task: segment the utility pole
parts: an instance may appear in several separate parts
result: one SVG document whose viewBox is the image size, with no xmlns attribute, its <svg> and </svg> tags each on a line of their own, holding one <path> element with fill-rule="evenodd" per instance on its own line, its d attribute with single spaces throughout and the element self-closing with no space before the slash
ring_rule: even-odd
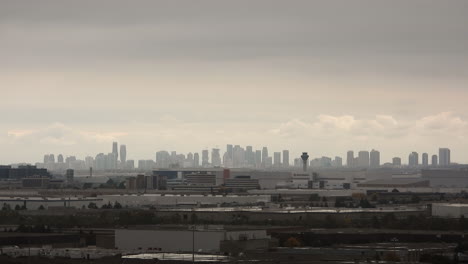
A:
<svg viewBox="0 0 468 264">
<path fill-rule="evenodd" d="M 193 219 L 192 224 L 193 222 L 192 229 L 192 263 L 195 263 L 195 224 Z"/>
</svg>

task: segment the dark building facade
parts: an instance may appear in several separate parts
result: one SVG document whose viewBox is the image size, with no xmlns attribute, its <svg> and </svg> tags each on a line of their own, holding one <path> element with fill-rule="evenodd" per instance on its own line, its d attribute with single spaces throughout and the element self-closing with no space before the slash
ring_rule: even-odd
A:
<svg viewBox="0 0 468 264">
<path fill-rule="evenodd" d="M 0 179 L 20 179 L 34 177 L 50 177 L 50 175 L 47 169 L 40 169 L 35 166 L 27 165 L 23 166 L 19 166 L 18 168 L 11 168 L 11 166 L 0 166 Z"/>
</svg>

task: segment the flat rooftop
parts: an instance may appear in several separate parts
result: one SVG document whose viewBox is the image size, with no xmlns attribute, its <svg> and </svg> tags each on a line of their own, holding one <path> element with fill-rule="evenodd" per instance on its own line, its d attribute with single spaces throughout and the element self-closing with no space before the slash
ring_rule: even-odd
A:
<svg viewBox="0 0 468 264">
<path fill-rule="evenodd" d="M 251 207 L 218 207 L 214 208 L 169 208 L 160 211 L 168 211 L 191 212 L 251 212 L 274 213 L 334 213 L 338 214 L 343 213 L 361 213 L 366 212 L 379 213 L 406 212 L 425 211 L 425 208 L 413 207 L 406 207 L 384 208 L 329 208 L 325 209 L 322 207 L 313 207 L 305 209 L 301 208 L 273 208 Z"/>
</svg>

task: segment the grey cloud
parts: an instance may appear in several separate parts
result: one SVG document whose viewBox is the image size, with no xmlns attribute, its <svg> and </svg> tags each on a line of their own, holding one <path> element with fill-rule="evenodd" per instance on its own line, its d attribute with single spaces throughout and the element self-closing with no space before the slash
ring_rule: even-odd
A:
<svg viewBox="0 0 468 264">
<path fill-rule="evenodd" d="M 468 46 L 468 6 L 465 1 L 442 2 L 438 1 L 370 1 L 168 1 L 41 1 L 33 2 L 3 1 L 1 30 L 6 38 L 0 46 L 0 53 L 11 66 L 77 67 L 110 66 L 129 63 L 165 63 L 170 60 L 229 61 L 251 61 L 255 59 L 277 58 L 278 69 L 289 64 L 308 72 L 328 70 L 333 72 L 361 70 L 366 71 L 391 71 L 410 74 L 445 75 L 466 74 L 468 53 L 465 47 Z M 266 59 L 263 64 L 272 63 Z"/>
</svg>

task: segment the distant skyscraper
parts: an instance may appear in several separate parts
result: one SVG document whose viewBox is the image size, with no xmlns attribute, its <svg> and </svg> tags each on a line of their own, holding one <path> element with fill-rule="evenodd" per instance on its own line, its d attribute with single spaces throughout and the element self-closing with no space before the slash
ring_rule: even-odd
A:
<svg viewBox="0 0 468 264">
<path fill-rule="evenodd" d="M 114 153 L 108 153 L 106 161 L 106 169 L 107 169 L 111 170 L 116 169 L 117 165 L 117 161 L 116 154 Z"/>
<path fill-rule="evenodd" d="M 189 161 L 193 161 L 193 156 L 194 156 L 190 151 L 187 155 L 187 160 Z"/>
<path fill-rule="evenodd" d="M 372 168 L 376 168 L 380 167 L 380 152 L 376 150 L 372 150 L 370 153 L 370 167 Z"/>
<path fill-rule="evenodd" d="M 438 156 L 436 155 L 432 155 L 432 160 L 431 165 L 435 167 L 438 166 Z"/>
<path fill-rule="evenodd" d="M 401 158 L 399 157 L 394 157 L 392 160 L 392 162 L 393 166 L 400 167 L 401 165 Z"/>
<path fill-rule="evenodd" d="M 343 166 L 343 162 L 341 157 L 337 156 L 336 156 L 333 162 L 333 166 L 336 167 L 341 167 Z"/>
<path fill-rule="evenodd" d="M 281 165 L 281 152 L 274 152 L 273 163 L 274 166 L 276 167 L 280 167 Z"/>
<path fill-rule="evenodd" d="M 63 163 L 64 161 L 63 155 L 61 154 L 59 154 L 57 160 L 58 163 Z"/>
<path fill-rule="evenodd" d="M 208 167 L 209 165 L 209 151 L 207 150 L 202 150 L 202 166 L 204 167 Z"/>
<path fill-rule="evenodd" d="M 260 168 L 262 163 L 262 154 L 261 150 L 256 150 L 255 155 L 255 166 L 258 168 Z"/>
<path fill-rule="evenodd" d="M 352 151 L 348 151 L 347 154 L 347 166 L 349 167 L 353 167 L 355 166 L 354 162 L 355 160 L 354 156 L 354 152 Z"/>
<path fill-rule="evenodd" d="M 128 169 L 134 170 L 133 169 L 135 168 L 135 164 L 134 160 L 127 160 L 125 167 Z"/>
<path fill-rule="evenodd" d="M 450 149 L 446 148 L 439 148 L 439 166 L 449 166 L 451 162 L 451 153 Z"/>
<path fill-rule="evenodd" d="M 102 153 L 99 153 L 95 158 L 95 169 L 98 170 L 105 170 L 106 168 L 106 155 Z"/>
<path fill-rule="evenodd" d="M 117 162 L 118 159 L 118 144 L 117 142 L 113 142 L 112 152 L 114 155 Z"/>
<path fill-rule="evenodd" d="M 200 163 L 199 155 L 198 153 L 194 153 L 194 156 L 193 161 L 194 167 L 199 167 Z"/>
<path fill-rule="evenodd" d="M 127 156 L 126 145 L 121 145 L 120 148 L 120 158 L 122 165 L 125 165 Z"/>
<path fill-rule="evenodd" d="M 245 157 L 247 163 L 249 167 L 254 167 L 255 165 L 255 157 L 252 146 L 246 146 Z"/>
<path fill-rule="evenodd" d="M 90 168 L 95 167 L 94 164 L 94 158 L 90 156 L 87 156 L 85 159 L 85 164 L 86 168 Z"/>
<path fill-rule="evenodd" d="M 146 160 L 138 160 L 138 169 L 141 170 L 145 170 L 146 168 Z"/>
<path fill-rule="evenodd" d="M 283 167 L 289 167 L 290 163 L 289 154 L 289 150 L 283 150 Z"/>
<path fill-rule="evenodd" d="M 417 167 L 419 164 L 419 156 L 417 152 L 412 152 L 409 156 L 408 161 L 408 165 L 411 167 Z"/>
<path fill-rule="evenodd" d="M 245 150 L 239 145 L 235 145 L 233 149 L 233 153 L 232 166 L 235 167 L 241 167 L 245 166 Z"/>
<path fill-rule="evenodd" d="M 226 150 L 227 148 L 226 153 L 227 151 L 227 157 L 232 160 L 233 158 L 233 146 L 232 144 L 228 144 Z"/>
<path fill-rule="evenodd" d="M 427 167 L 429 164 L 428 157 L 428 153 L 423 153 L 422 156 L 422 166 Z"/>
<path fill-rule="evenodd" d="M 220 153 L 220 149 L 214 148 L 212 149 L 211 158 L 212 166 L 217 167 L 221 166 L 221 160 Z"/>
<path fill-rule="evenodd" d="M 49 157 L 49 163 L 55 163 L 55 158 L 54 154 L 50 154 Z"/>
<path fill-rule="evenodd" d="M 269 156 L 268 155 L 268 151 L 267 147 L 263 147 L 262 152 L 262 162 L 265 166 L 267 160 Z"/>
<path fill-rule="evenodd" d="M 159 168 L 169 168 L 171 163 L 171 159 L 170 155 L 168 151 L 159 151 L 157 152 L 156 153 L 156 167 Z"/>
<path fill-rule="evenodd" d="M 46 164 L 49 162 L 49 155 L 47 154 L 45 154 L 43 159 L 43 163 Z"/>
<path fill-rule="evenodd" d="M 358 166 L 362 168 L 365 168 L 369 167 L 370 161 L 369 152 L 367 151 L 359 151 L 358 156 Z"/>
</svg>

